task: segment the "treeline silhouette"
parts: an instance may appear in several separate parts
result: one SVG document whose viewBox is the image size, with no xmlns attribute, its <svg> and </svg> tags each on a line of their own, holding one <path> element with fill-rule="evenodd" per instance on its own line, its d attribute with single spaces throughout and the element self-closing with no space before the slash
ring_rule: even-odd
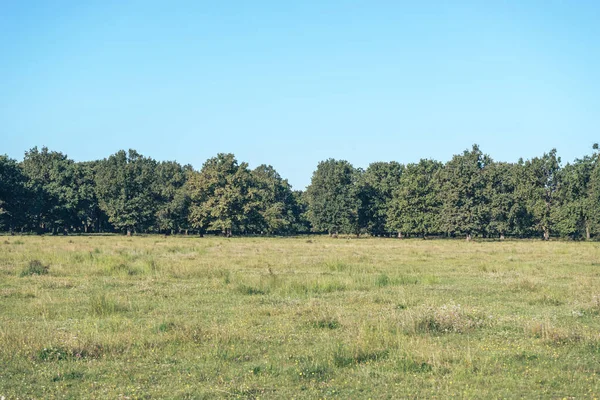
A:
<svg viewBox="0 0 600 400">
<path fill-rule="evenodd" d="M 201 234 L 243 235 L 248 234 L 283 235 L 314 232 L 318 233 L 405 237 L 449 236 L 466 237 L 524 237 L 588 239 L 600 237 L 600 160 L 597 143 L 590 154 L 563 166 L 555 150 L 529 160 L 520 160 L 516 163 L 496 162 L 474 145 L 445 163 L 423 158 L 419 163 L 374 162 L 366 170 L 355 168 L 347 161 L 330 159 L 320 162 L 313 174 L 310 186 L 304 191 L 297 191 L 270 166 L 261 165 L 251 170 L 245 162 L 239 163 L 233 154 L 220 154 L 206 161 L 199 171 L 173 161 L 158 162 L 133 150 L 118 152 L 102 160 L 76 163 L 61 152 L 35 147 L 26 152 L 21 162 L 0 155 L 0 229 L 9 232 L 62 234 L 116 232 L 126 233 Z"/>
</svg>

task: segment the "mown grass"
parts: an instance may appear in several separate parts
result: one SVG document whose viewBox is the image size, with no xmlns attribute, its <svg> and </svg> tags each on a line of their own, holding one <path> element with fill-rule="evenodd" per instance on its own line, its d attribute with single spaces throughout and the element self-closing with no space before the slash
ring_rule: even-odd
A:
<svg viewBox="0 0 600 400">
<path fill-rule="evenodd" d="M 600 396 L 600 243 L 520 241 L 466 243 L 452 240 L 401 240 L 306 238 L 268 239 L 258 238 L 108 237 L 5 237 L 0 246 L 0 395 L 8 398 L 400 398 L 407 397 L 520 398 L 594 398 Z"/>
</svg>

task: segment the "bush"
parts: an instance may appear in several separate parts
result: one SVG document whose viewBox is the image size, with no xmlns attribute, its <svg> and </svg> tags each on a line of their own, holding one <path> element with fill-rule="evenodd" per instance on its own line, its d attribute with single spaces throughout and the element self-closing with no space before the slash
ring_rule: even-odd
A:
<svg viewBox="0 0 600 400">
<path fill-rule="evenodd" d="M 22 277 L 36 275 L 47 275 L 49 272 L 49 266 L 45 265 L 44 265 L 38 260 L 31 260 L 28 264 L 21 272 L 20 276 Z"/>
</svg>

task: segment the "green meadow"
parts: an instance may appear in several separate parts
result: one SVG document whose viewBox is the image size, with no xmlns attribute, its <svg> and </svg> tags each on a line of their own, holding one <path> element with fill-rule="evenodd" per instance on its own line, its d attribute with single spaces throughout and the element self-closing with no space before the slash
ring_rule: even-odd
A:
<svg viewBox="0 0 600 400">
<path fill-rule="evenodd" d="M 600 398 L 600 242 L 492 241 L 360 239 L 317 237 L 265 238 L 74 236 L 0 236 L 0 396 L 7 398 L 141 398 L 240 398 L 244 399 L 339 398 Z"/>
</svg>

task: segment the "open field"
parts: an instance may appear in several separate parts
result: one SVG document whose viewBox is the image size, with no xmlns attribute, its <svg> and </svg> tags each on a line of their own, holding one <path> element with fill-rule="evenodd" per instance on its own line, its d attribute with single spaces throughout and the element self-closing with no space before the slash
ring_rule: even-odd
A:
<svg viewBox="0 0 600 400">
<path fill-rule="evenodd" d="M 0 237 L 0 396 L 11 398 L 322 398 L 475 397 L 480 398 L 555 397 L 599 398 L 600 394 L 600 243 L 526 241 L 488 242 L 306 238 L 271 239 L 237 238 L 115 237 Z"/>
</svg>

